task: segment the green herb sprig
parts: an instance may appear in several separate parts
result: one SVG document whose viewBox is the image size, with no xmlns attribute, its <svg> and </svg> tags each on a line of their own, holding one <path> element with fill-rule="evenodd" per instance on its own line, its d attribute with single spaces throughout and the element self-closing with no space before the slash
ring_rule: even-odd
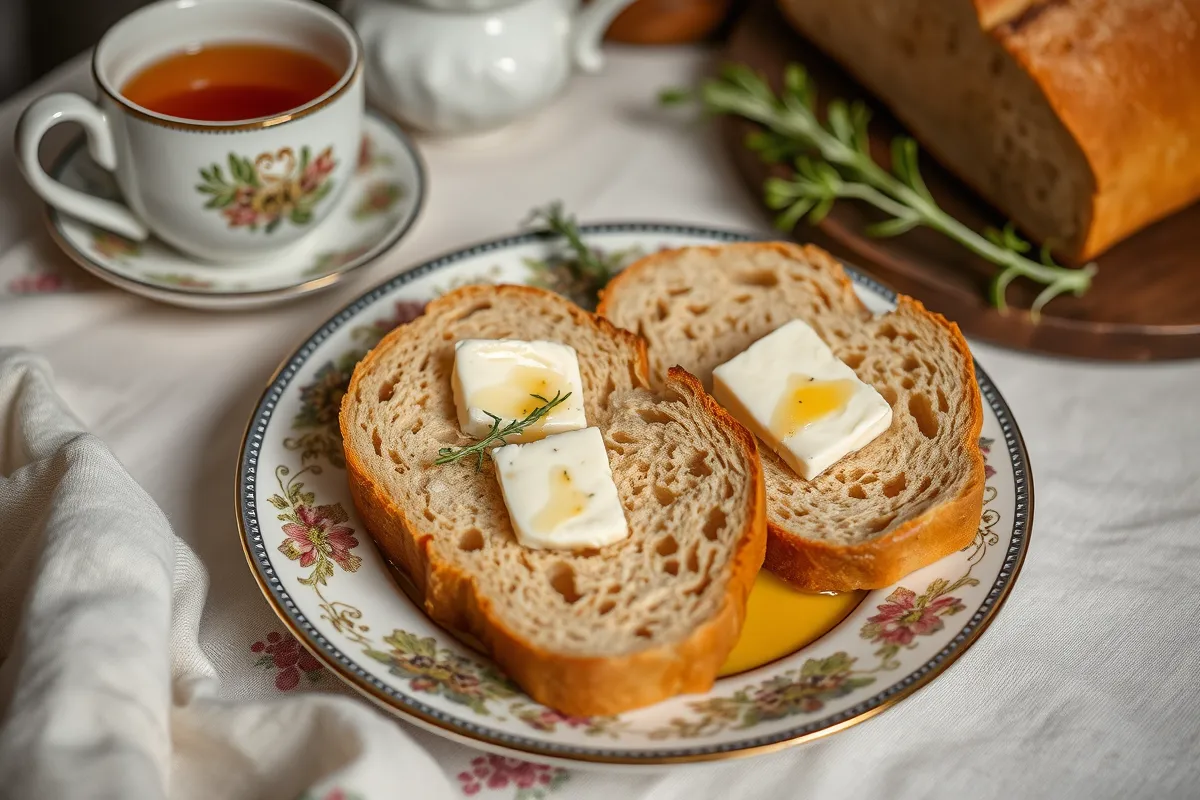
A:
<svg viewBox="0 0 1200 800">
<path fill-rule="evenodd" d="M 565 263 L 575 279 L 586 281 L 600 288 L 607 284 L 612 276 L 611 270 L 604 262 L 583 240 L 574 216 L 565 214 L 561 202 L 555 201 L 542 208 L 534 209 L 526 220 L 525 225 L 542 227 L 550 232 L 564 237 L 576 258 Z"/>
<path fill-rule="evenodd" d="M 1034 318 L 1051 299 L 1066 292 L 1081 295 L 1086 292 L 1097 269 L 1093 262 L 1076 269 L 1055 263 L 1047 247 L 1042 248 L 1039 262 L 1024 256 L 1033 246 L 1018 235 L 1010 222 L 1002 229 L 989 229 L 980 235 L 939 208 L 919 173 L 917 142 L 901 135 L 892 141 L 892 172 L 878 165 L 870 156 L 868 135 L 869 109 L 860 102 L 829 101 L 824 124 L 815 113 L 816 88 L 800 64 L 786 67 L 783 90 L 777 97 L 766 81 L 745 65 L 726 66 L 717 77 L 701 83 L 698 98 L 708 113 L 736 115 L 760 124 L 766 129 L 751 135 L 746 144 L 769 163 L 793 162 L 796 171 L 790 179 L 772 177 L 763 185 L 767 206 L 780 212 L 775 223 L 789 232 L 802 218 L 816 224 L 828 213 L 837 199 L 861 199 L 890 216 L 866 229 L 874 237 L 896 236 L 921 225 L 938 231 L 1001 268 L 990 282 L 989 299 L 996 308 L 1005 311 L 1007 286 L 1017 277 L 1024 277 L 1045 286 L 1032 303 L 1031 314 Z M 660 102 L 671 104 L 697 99 L 692 93 L 671 89 L 660 94 Z"/>
<path fill-rule="evenodd" d="M 493 420 L 492 427 L 487 435 L 474 444 L 461 447 L 447 447 L 439 449 L 434 465 L 442 465 L 454 462 L 470 455 L 477 455 L 476 472 L 482 469 L 484 456 L 494 443 L 507 444 L 506 437 L 518 434 L 535 424 L 543 418 L 554 408 L 571 396 L 571 392 L 564 394 L 556 392 L 553 398 L 549 399 L 537 394 L 530 395 L 543 402 L 521 420 L 515 420 L 501 428 L 504 419 L 485 410 L 484 413 Z"/>
</svg>

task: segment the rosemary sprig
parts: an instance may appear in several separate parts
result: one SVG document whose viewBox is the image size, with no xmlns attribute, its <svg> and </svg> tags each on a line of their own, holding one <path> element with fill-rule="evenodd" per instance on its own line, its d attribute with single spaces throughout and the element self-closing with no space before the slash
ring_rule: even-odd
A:
<svg viewBox="0 0 1200 800">
<path fill-rule="evenodd" d="M 743 65 L 731 65 L 701 85 L 698 99 L 710 114 L 733 114 L 761 124 L 766 130 L 751 135 L 746 144 L 769 163 L 792 161 L 796 171 L 790 179 L 769 178 L 763 186 L 767 206 L 780 212 L 776 224 L 789 231 L 803 218 L 817 224 L 840 198 L 866 201 L 890 217 L 869 227 L 866 233 L 878 237 L 895 236 L 919 226 L 931 227 L 1001 267 L 990 283 L 989 300 L 1003 312 L 1007 287 L 1019 275 L 1046 286 L 1032 303 L 1031 314 L 1035 318 L 1050 299 L 1067 292 L 1083 295 L 1097 269 L 1093 262 L 1076 269 L 1058 265 L 1044 246 L 1038 262 L 1024 256 L 1032 246 L 1015 232 L 1011 224 L 979 234 L 940 209 L 919 174 L 916 142 L 909 137 L 896 137 L 892 143 L 892 171 L 884 170 L 870 156 L 867 129 L 871 111 L 863 104 L 832 100 L 828 105 L 824 124 L 815 111 L 815 87 L 802 66 L 793 63 L 786 68 L 783 90 L 778 97 L 760 75 Z M 673 88 L 659 95 L 662 103 L 677 103 L 694 97 Z"/>
<path fill-rule="evenodd" d="M 461 447 L 445 447 L 439 449 L 435 465 L 442 465 L 457 461 L 469 455 L 477 455 L 476 472 L 482 469 L 484 457 L 490 446 L 496 443 L 506 444 L 506 437 L 520 433 L 543 418 L 555 407 L 570 397 L 571 392 L 564 394 L 556 392 L 553 398 L 549 399 L 537 394 L 530 395 L 543 403 L 535 408 L 523 419 L 513 421 L 501 428 L 504 419 L 484 410 L 484 413 L 493 420 L 491 429 L 487 435 L 474 444 Z"/>
<path fill-rule="evenodd" d="M 606 284 L 612 276 L 610 268 L 583 241 L 574 216 L 564 214 L 562 203 L 556 200 L 543 208 L 534 209 L 524 223 L 528 226 L 540 225 L 550 232 L 564 237 L 576 258 L 568 261 L 567 266 L 574 278 L 584 280 L 601 288 Z"/>
</svg>

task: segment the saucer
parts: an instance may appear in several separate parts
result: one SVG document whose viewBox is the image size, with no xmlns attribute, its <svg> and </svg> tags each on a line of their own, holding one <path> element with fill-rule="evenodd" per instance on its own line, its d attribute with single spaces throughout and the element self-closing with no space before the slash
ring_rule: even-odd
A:
<svg viewBox="0 0 1200 800">
<path fill-rule="evenodd" d="M 237 310 L 277 304 L 330 287 L 355 270 L 365 266 L 394 245 L 409 230 L 420 212 L 426 191 L 425 171 L 416 149 L 406 134 L 392 121 L 369 109 L 364 120 L 364 135 L 356 169 L 337 206 L 317 229 L 290 249 L 235 266 L 199 261 L 153 237 L 143 242 L 135 242 L 49 208 L 50 231 L 57 244 L 82 268 L 117 287 L 168 304 L 211 310 Z M 49 173 L 64 184 L 104 198 L 119 199 L 120 194 L 111 174 L 94 164 L 81 138 L 66 149 Z"/>
</svg>

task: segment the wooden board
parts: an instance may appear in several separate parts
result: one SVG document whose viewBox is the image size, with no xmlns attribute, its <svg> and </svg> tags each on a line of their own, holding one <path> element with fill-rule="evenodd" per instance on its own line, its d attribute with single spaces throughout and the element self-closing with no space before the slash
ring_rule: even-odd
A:
<svg viewBox="0 0 1200 800">
<path fill-rule="evenodd" d="M 1200 357 L 1200 204 L 1195 205 L 1129 238 L 1098 258 L 1099 271 L 1088 294 L 1080 298 L 1061 295 L 1044 308 L 1040 322 L 1034 323 L 1026 311 L 1040 287 L 1020 278 L 1009 287 L 1008 301 L 1013 310 L 1004 315 L 989 307 L 985 292 L 996 267 L 935 232 L 921 228 L 891 239 L 872 239 L 861 233 L 866 225 L 882 216 L 862 203 L 839 201 L 830 215 L 816 229 L 804 223 L 793 232 L 793 238 L 818 244 L 957 322 L 968 336 L 1004 346 L 1046 353 L 1109 360 L 1149 360 Z M 776 88 L 787 62 L 802 62 L 816 81 L 819 98 L 862 98 L 872 109 L 872 153 L 886 163 L 891 137 L 905 131 L 883 108 L 835 64 L 791 29 L 770 0 L 758 0 L 743 14 L 731 33 L 725 56 L 730 61 L 744 63 L 768 77 Z M 921 172 L 940 206 L 976 230 L 1004 224 L 1004 218 L 921 151 Z M 740 119 L 724 118 L 721 123 L 725 141 L 739 169 L 761 203 L 763 181 L 771 174 L 787 174 L 788 169 L 766 165 L 742 143 L 753 126 Z"/>
</svg>

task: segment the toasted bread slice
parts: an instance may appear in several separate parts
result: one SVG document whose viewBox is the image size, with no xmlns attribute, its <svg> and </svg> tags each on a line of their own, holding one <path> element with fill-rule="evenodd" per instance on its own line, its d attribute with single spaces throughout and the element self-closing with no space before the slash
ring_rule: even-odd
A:
<svg viewBox="0 0 1200 800">
<path fill-rule="evenodd" d="M 547 291 L 517 286 L 469 286 L 432 301 L 423 316 L 389 334 L 356 368 L 339 415 L 351 488 L 357 510 L 383 555 L 411 578 L 433 620 L 478 639 L 499 664 L 533 699 L 572 715 L 611 714 L 646 705 L 680 693 L 708 691 L 741 631 L 747 596 L 764 556 L 766 535 L 764 483 L 754 438 L 706 394 L 698 380 L 680 369 L 662 376 L 657 394 L 648 390 L 646 348 L 639 338 Z M 438 448 L 471 444 L 459 431 L 451 387 L 454 343 L 461 338 L 507 338 L 557 340 L 578 352 L 588 424 L 600 427 L 631 533 L 627 539 L 594 551 L 532 550 L 517 544 L 491 460 L 478 472 L 473 458 L 435 467 Z"/>
<path fill-rule="evenodd" d="M 759 447 L 767 484 L 769 534 L 765 567 L 792 584 L 808 590 L 843 590 L 886 587 L 915 570 L 970 544 L 977 529 L 982 505 L 984 469 L 978 441 L 982 423 L 982 407 L 970 352 L 957 326 L 904 296 L 895 311 L 875 318 L 859 300 L 840 265 L 822 249 L 781 243 L 747 243 L 666 251 L 641 259 L 619 274 L 607 287 L 597 311 L 619 326 L 642 335 L 648 342 L 652 385 L 660 385 L 670 366 L 681 365 L 711 389 L 711 371 L 790 319 L 800 318 L 810 324 L 832 350 L 890 403 L 894 416 L 889 430 L 862 449 L 845 457 L 811 482 L 803 480 L 767 447 Z"/>
</svg>

